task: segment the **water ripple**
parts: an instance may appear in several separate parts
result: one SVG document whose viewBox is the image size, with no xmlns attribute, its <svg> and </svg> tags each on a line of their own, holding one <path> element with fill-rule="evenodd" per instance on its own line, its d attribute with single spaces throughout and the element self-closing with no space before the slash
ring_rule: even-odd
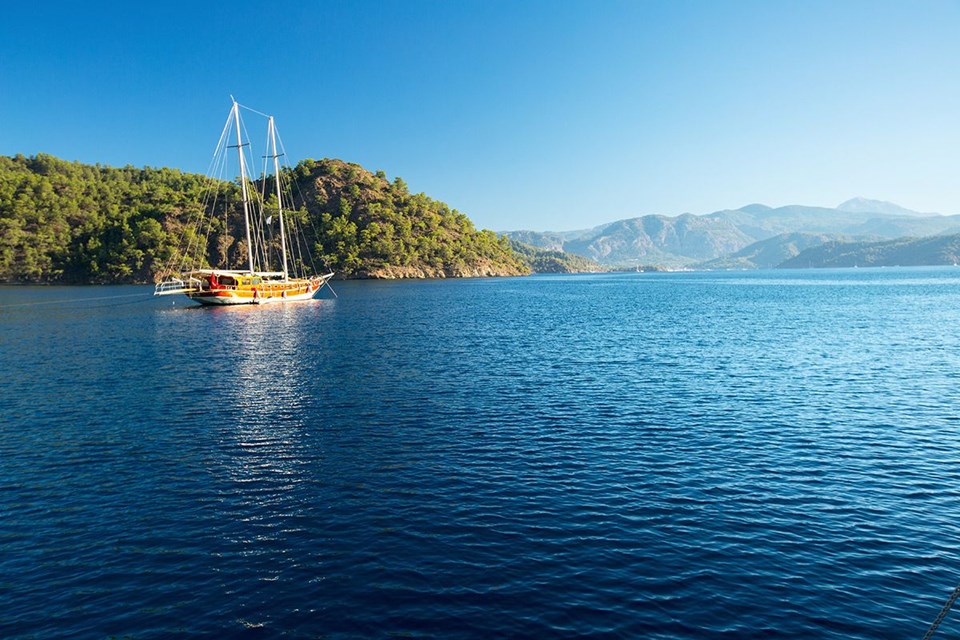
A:
<svg viewBox="0 0 960 640">
<path fill-rule="evenodd" d="M 960 432 L 951 399 L 960 370 L 960 279 L 953 269 L 737 274 L 650 274 L 412 283 L 345 283 L 339 299 L 274 308 L 190 310 L 163 300 L 114 308 L 87 304 L 4 307 L 4 302 L 77 298 L 77 289 L 0 288 L 0 370 L 7 371 L 0 436 L 0 634 L 4 637 L 332 637 L 886 638 L 920 636 L 959 579 Z M 948 617 L 945 638 L 960 627 Z"/>
</svg>

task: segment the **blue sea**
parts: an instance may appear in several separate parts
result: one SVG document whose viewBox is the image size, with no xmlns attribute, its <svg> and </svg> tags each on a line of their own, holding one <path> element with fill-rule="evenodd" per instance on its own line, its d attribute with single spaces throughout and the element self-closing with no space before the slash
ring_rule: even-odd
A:
<svg viewBox="0 0 960 640">
<path fill-rule="evenodd" d="M 915 268 L 561 276 L 473 280 L 334 283 L 339 296 L 303 304 L 210 309 L 177 297 L 153 298 L 149 287 L 1 287 L 0 297 L 0 638 L 68 638 L 920 638 L 960 580 L 960 268 Z M 960 609 L 948 615 L 935 638 L 960 635 Z"/>
</svg>

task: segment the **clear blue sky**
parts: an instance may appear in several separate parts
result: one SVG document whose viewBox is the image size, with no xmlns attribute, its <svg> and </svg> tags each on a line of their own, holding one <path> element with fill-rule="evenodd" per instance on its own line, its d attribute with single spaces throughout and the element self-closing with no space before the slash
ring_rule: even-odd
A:
<svg viewBox="0 0 960 640">
<path fill-rule="evenodd" d="M 960 213 L 960 2 L 805 1 L 469 1 L 279 2 L 200 3 L 17 2 L 5 4 L 0 25 L 0 155 L 45 153 L 92 164 L 170 166 L 203 173 L 229 108 L 229 97 L 275 115 L 291 159 L 337 157 L 404 178 L 411 189 L 447 202 L 487 229 L 567 230 L 645 214 L 705 213 L 755 202 L 833 206 L 854 195 L 882 199 L 923 211 Z"/>
</svg>

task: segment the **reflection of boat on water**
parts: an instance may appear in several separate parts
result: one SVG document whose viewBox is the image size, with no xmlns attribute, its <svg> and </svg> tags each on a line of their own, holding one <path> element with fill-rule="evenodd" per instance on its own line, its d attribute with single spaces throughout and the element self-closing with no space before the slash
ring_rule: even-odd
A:
<svg viewBox="0 0 960 640">
<path fill-rule="evenodd" d="M 268 180 L 264 177 L 258 181 L 259 191 L 249 184 L 248 167 L 245 150 L 250 145 L 243 140 L 239 105 L 235 100 L 220 138 L 211 168 L 224 170 L 229 148 L 236 148 L 239 161 L 239 180 L 243 214 L 244 250 L 247 269 L 232 267 L 227 264 L 226 250 L 220 251 L 224 265 L 209 268 L 207 256 L 212 231 L 220 221 L 215 224 L 213 211 L 218 201 L 217 195 L 204 199 L 212 201 L 210 215 L 203 211 L 193 227 L 183 229 L 184 244 L 178 267 L 168 269 L 166 278 L 155 286 L 155 295 L 184 294 L 189 298 L 204 305 L 229 305 L 311 300 L 335 274 L 317 275 L 308 247 L 290 216 L 285 215 L 284 207 L 293 211 L 288 190 L 283 189 L 284 178 L 280 170 L 276 128 L 272 116 L 268 116 L 268 142 L 271 152 L 263 158 L 272 160 L 274 191 L 267 196 Z M 274 215 L 265 215 L 267 198 L 275 198 L 279 240 L 273 237 Z M 228 216 L 225 212 L 222 236 L 226 236 Z M 211 184 L 222 185 L 222 181 L 211 177 Z M 234 131 L 236 145 L 228 144 Z M 279 265 L 279 269 L 271 270 L 270 265 Z"/>
</svg>

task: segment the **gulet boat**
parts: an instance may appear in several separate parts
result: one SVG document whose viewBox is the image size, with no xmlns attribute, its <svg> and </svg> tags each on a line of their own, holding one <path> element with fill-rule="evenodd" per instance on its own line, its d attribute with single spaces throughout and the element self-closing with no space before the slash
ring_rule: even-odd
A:
<svg viewBox="0 0 960 640">
<path fill-rule="evenodd" d="M 183 245 L 177 269 L 172 266 L 166 270 L 165 277 L 155 285 L 155 295 L 184 294 L 190 299 L 203 305 L 229 305 L 258 304 L 312 300 L 333 276 L 332 272 L 318 276 L 301 230 L 291 228 L 291 220 L 284 214 L 292 208 L 292 199 L 284 185 L 284 177 L 280 169 L 276 127 L 272 116 L 249 110 L 267 118 L 267 138 L 270 151 L 264 158 L 271 162 L 274 176 L 271 208 L 276 206 L 276 216 L 266 214 L 267 190 L 266 167 L 260 180 L 254 184 L 249 179 L 247 154 L 250 144 L 243 139 L 239 104 L 234 100 L 211 165 L 211 172 L 225 167 L 228 148 L 236 148 L 239 162 L 239 179 L 243 218 L 243 237 L 239 240 L 245 240 L 246 268 L 231 267 L 225 264 L 218 267 L 206 264 L 214 228 L 219 228 L 222 236 L 226 236 L 229 215 L 225 212 L 222 223 L 212 223 L 218 203 L 226 209 L 231 206 L 216 196 L 206 196 L 204 210 L 192 226 L 183 229 Z M 212 177 L 211 184 L 223 185 L 223 181 Z M 226 251 L 221 251 L 221 257 L 226 261 Z M 234 136 L 237 144 L 229 144 Z M 258 183 L 260 192 L 254 188 Z"/>
</svg>

